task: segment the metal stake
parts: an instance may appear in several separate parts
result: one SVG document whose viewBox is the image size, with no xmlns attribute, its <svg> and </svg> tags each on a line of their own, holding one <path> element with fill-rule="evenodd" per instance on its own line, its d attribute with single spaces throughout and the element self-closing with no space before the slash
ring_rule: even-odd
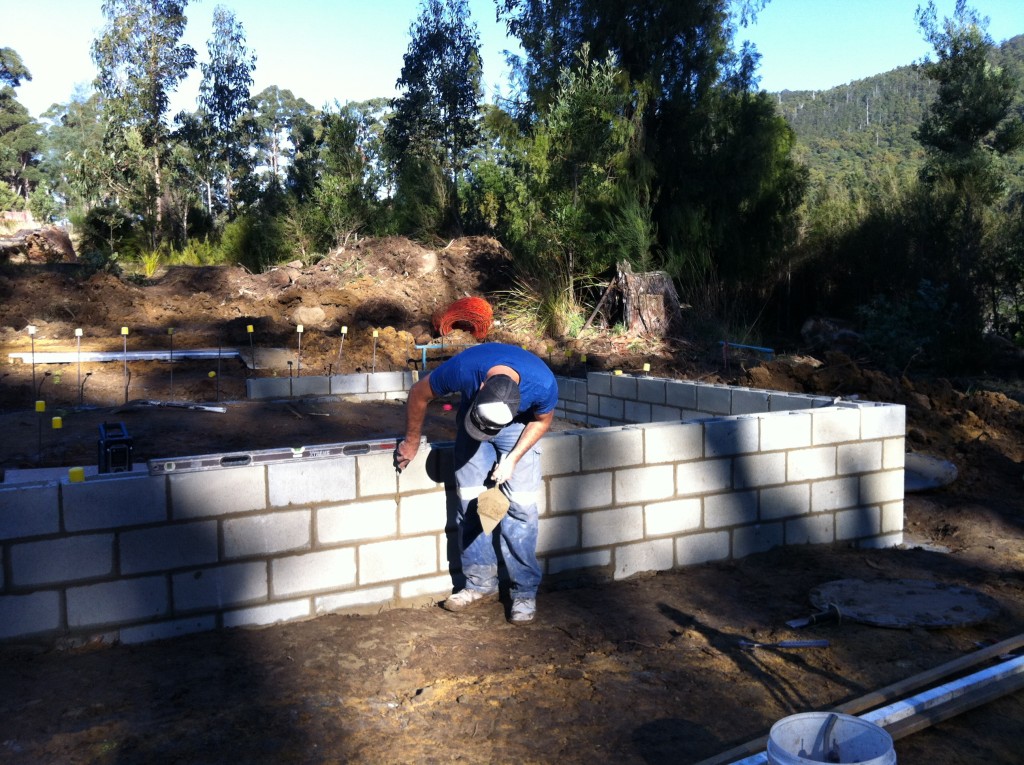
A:
<svg viewBox="0 0 1024 765">
<path fill-rule="evenodd" d="M 77 366 L 79 397 L 79 406 L 83 406 L 83 395 L 84 387 L 82 382 L 81 369 L 81 338 L 84 331 L 80 328 L 76 328 L 75 331 L 77 351 Z"/>
<path fill-rule="evenodd" d="M 379 334 L 379 330 L 373 330 L 373 342 L 372 365 L 371 373 L 375 373 L 376 355 L 377 339 Z"/>
</svg>

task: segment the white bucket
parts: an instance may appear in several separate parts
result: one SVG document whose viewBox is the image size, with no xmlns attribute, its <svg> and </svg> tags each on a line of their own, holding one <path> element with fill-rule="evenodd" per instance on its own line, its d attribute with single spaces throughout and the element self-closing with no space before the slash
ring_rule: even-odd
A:
<svg viewBox="0 0 1024 765">
<path fill-rule="evenodd" d="M 814 712 L 794 715 L 778 721 L 771 727 L 767 747 L 767 760 L 770 765 L 815 765 L 819 763 L 839 763 L 843 765 L 895 765 L 896 757 L 891 736 L 880 726 L 850 715 L 824 712 Z"/>
</svg>

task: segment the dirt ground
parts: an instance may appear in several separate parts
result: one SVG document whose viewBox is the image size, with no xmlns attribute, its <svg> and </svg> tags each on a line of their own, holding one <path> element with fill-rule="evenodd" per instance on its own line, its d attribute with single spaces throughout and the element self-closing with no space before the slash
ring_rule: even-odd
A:
<svg viewBox="0 0 1024 765">
<path fill-rule="evenodd" d="M 946 488 L 906 496 L 906 549 L 867 551 L 840 546 L 795 548 L 618 582 L 549 577 L 540 593 L 538 622 L 513 629 L 498 604 L 459 616 L 431 606 L 338 616 L 256 630 L 230 630 L 141 646 L 69 645 L 53 650 L 25 643 L 0 647 L 0 763 L 441 763 L 694 763 L 766 733 L 772 722 L 793 713 L 828 708 L 974 651 L 981 645 L 1024 632 L 1024 410 L 1019 379 L 989 377 L 969 380 L 895 379 L 870 369 L 870 364 L 834 353 L 792 355 L 770 363 L 734 362 L 728 367 L 688 345 L 665 346 L 600 333 L 575 344 L 513 336 L 499 326 L 491 337 L 526 344 L 567 373 L 583 373 L 577 354 L 587 351 L 589 367 L 638 371 L 646 361 L 654 374 L 903 403 L 907 406 L 908 449 L 951 460 L 960 477 Z M 0 272 L 0 429 L 0 465 L 7 470 L 45 465 L 95 464 L 97 429 L 104 422 L 122 422 L 133 438 L 136 459 L 392 437 L 402 430 L 399 404 L 358 405 L 343 401 L 244 402 L 246 376 L 290 373 L 287 367 L 248 369 L 249 324 L 254 346 L 294 351 L 293 374 L 409 369 L 433 334 L 430 317 L 463 295 L 489 295 L 506 284 L 507 257 L 493 239 L 465 239 L 431 250 L 401 239 L 364 242 L 312 265 L 256 275 L 230 268 L 178 268 L 136 281 L 101 274 L 79 284 L 71 268 L 6 265 Z M 785 621 L 811 613 L 808 592 L 824 582 L 845 579 L 924 579 L 971 588 L 997 600 L 999 615 L 978 625 L 943 629 L 886 629 L 855 623 L 788 629 Z M 1021 763 L 1024 695 L 1019 692 L 896 742 L 899 763 Z M 75 350 L 74 328 L 83 328 L 82 350 L 148 349 L 175 346 L 242 350 L 211 361 L 163 363 L 112 361 L 81 366 L 6 363 L 9 353 L 31 351 L 26 325 L 36 325 L 35 351 Z M 827 649 L 741 649 L 739 641 L 827 638 Z M 138 400 L 220 403 L 224 414 L 129 404 Z M 435 441 L 451 437 L 451 414 L 432 408 L 425 432 Z M 446 343 L 470 342 L 456 333 Z"/>
</svg>

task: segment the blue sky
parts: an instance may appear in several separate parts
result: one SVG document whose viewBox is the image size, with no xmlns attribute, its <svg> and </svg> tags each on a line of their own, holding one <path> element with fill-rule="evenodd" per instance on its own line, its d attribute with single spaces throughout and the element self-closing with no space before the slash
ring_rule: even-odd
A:
<svg viewBox="0 0 1024 765">
<path fill-rule="evenodd" d="M 220 3 L 232 8 L 246 31 L 248 45 L 258 56 L 253 94 L 272 84 L 292 91 L 316 106 L 393 95 L 409 40 L 409 28 L 419 13 L 419 0 L 194 0 L 186 8 L 189 21 L 186 39 L 204 59 L 214 8 Z M 828 88 L 914 62 L 930 51 L 913 19 L 919 0 L 772 0 L 753 26 L 740 31 L 739 38 L 753 41 L 761 53 L 761 87 L 766 90 Z M 53 102 L 67 102 L 77 84 L 89 84 L 95 73 L 89 54 L 90 44 L 103 25 L 100 0 L 5 0 L 0 45 L 16 49 L 34 77 L 17 91 L 17 97 L 36 117 Z M 469 0 L 470 12 L 480 31 L 485 84 L 489 98 L 507 75 L 502 50 L 514 46 L 494 19 L 494 0 Z M 998 42 L 1024 32 L 1024 0 L 979 0 L 970 4 L 990 19 L 989 34 Z M 193 109 L 200 75 L 196 70 L 177 95 L 172 110 Z M 940 17 L 951 14 L 956 0 L 936 0 Z"/>
<path fill-rule="evenodd" d="M 913 63 L 932 52 L 915 21 L 916 8 L 927 5 L 926 0 L 772 0 L 759 15 L 756 24 L 740 30 L 738 38 L 752 41 L 761 53 L 760 88 L 772 92 L 783 90 L 823 90 Z M 1024 0 L 968 0 L 968 4 L 989 20 L 988 33 L 996 43 L 1024 33 Z M 953 14 L 956 0 L 936 0 L 935 4 L 940 20 Z"/>
</svg>

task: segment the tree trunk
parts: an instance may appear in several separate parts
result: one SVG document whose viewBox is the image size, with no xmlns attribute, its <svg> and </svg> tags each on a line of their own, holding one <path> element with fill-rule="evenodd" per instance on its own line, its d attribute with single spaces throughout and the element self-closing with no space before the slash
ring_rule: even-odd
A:
<svg viewBox="0 0 1024 765">
<path fill-rule="evenodd" d="M 618 282 L 623 295 L 624 324 L 628 331 L 641 335 L 664 337 L 678 332 L 681 328 L 682 315 L 678 295 L 670 277 L 664 272 L 651 272 L 634 274 L 629 264 L 621 261 L 618 265 Z"/>
</svg>

